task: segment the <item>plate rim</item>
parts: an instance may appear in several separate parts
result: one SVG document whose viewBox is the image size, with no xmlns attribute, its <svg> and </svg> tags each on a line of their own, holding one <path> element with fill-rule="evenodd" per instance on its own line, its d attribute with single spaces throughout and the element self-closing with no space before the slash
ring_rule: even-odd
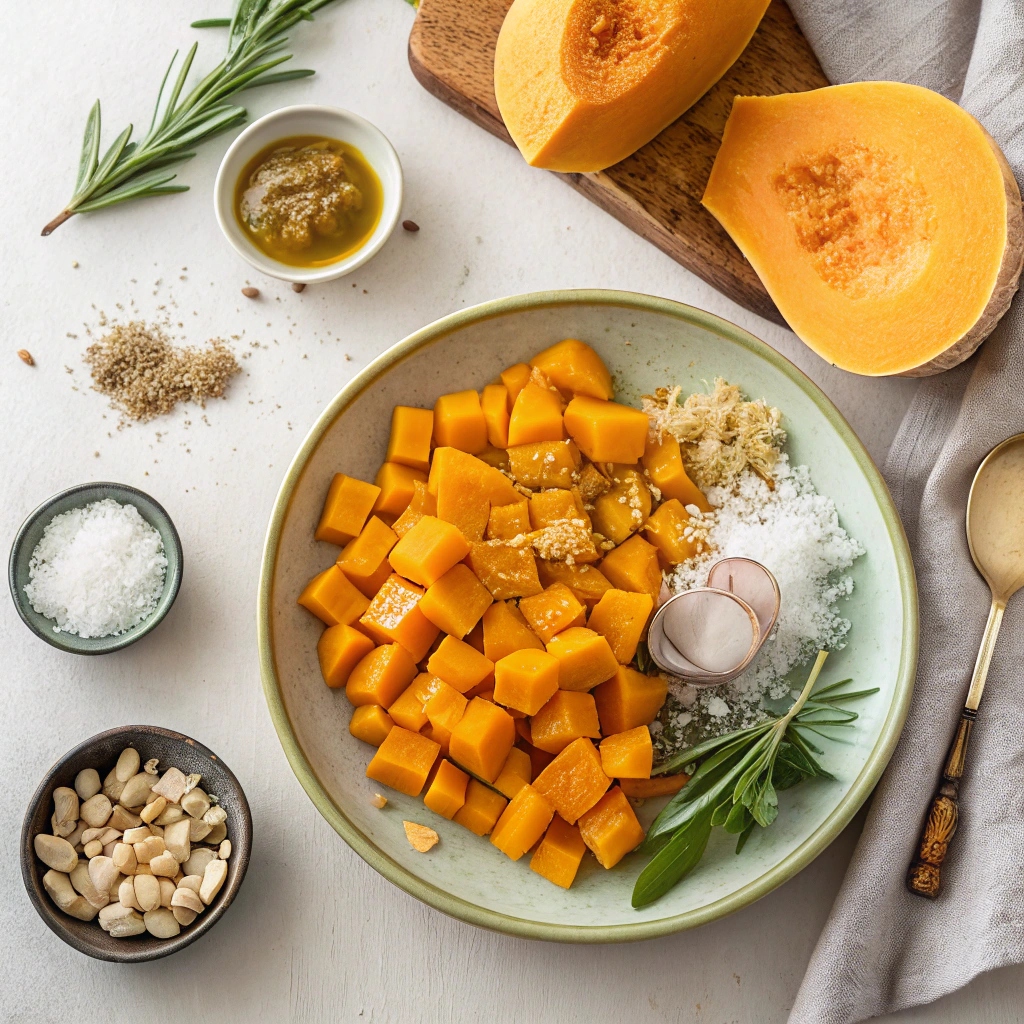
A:
<svg viewBox="0 0 1024 1024">
<path fill-rule="evenodd" d="M 403 891 L 445 914 L 471 924 L 518 937 L 573 943 L 611 943 L 654 938 L 697 927 L 750 905 L 796 875 L 836 839 L 870 795 L 897 745 L 913 691 L 918 653 L 919 627 L 916 577 L 905 532 L 883 477 L 852 428 L 824 392 L 790 360 L 744 329 L 716 315 L 672 299 L 621 290 L 599 289 L 566 289 L 531 292 L 486 301 L 446 315 L 417 330 L 376 357 L 338 392 L 316 419 L 288 466 L 274 503 L 262 554 L 257 600 L 257 638 L 262 686 L 274 727 L 295 776 L 322 816 L 363 860 Z M 876 500 L 894 550 L 905 624 L 894 695 L 875 744 L 847 793 L 817 829 L 776 865 L 735 891 L 704 906 L 653 921 L 607 925 L 558 924 L 533 921 L 484 908 L 424 881 L 386 854 L 349 819 L 327 793 L 299 745 L 282 698 L 273 657 L 271 615 L 274 570 L 284 517 L 313 452 L 340 413 L 394 366 L 424 346 L 475 323 L 516 312 L 550 307 L 603 304 L 665 315 L 722 335 L 766 360 L 805 392 L 834 428 L 864 474 Z"/>
</svg>

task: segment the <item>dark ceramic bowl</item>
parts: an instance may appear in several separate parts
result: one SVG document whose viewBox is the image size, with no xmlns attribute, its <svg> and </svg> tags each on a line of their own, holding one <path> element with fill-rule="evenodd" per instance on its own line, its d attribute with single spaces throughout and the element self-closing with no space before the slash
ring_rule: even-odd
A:
<svg viewBox="0 0 1024 1024">
<path fill-rule="evenodd" d="M 242 787 L 230 769 L 204 745 L 182 734 L 153 726 L 124 726 L 95 735 L 62 756 L 46 775 L 35 792 L 24 817 L 20 845 L 20 854 L 23 878 L 31 902 L 47 926 L 70 946 L 94 958 L 121 963 L 134 963 L 161 958 L 182 949 L 211 929 L 232 903 L 239 890 L 248 867 L 252 838 L 252 818 Z M 212 904 L 175 938 L 159 939 L 146 933 L 128 938 L 114 938 L 102 930 L 97 920 L 85 923 L 60 912 L 43 887 L 42 878 L 48 868 L 34 854 L 33 841 L 37 833 L 50 830 L 54 788 L 61 786 L 72 787 L 79 770 L 94 767 L 103 779 L 113 767 L 122 749 L 130 746 L 138 750 L 143 763 L 156 756 L 162 768 L 176 767 L 186 774 L 197 772 L 203 776 L 202 788 L 216 795 L 227 812 L 228 837 L 232 845 L 226 882 Z"/>
<path fill-rule="evenodd" d="M 21 618 L 36 635 L 58 649 L 72 653 L 90 655 L 107 653 L 124 648 L 145 636 L 164 618 L 178 594 L 183 570 L 183 553 L 176 528 L 164 508 L 147 494 L 131 486 L 108 482 L 98 482 L 75 486 L 52 496 L 29 515 L 19 530 L 12 546 L 9 562 L 9 583 L 13 600 Z M 31 556 L 45 529 L 57 515 L 108 498 L 135 506 L 144 520 L 160 533 L 168 563 L 163 591 L 153 612 L 142 622 L 121 634 L 104 637 L 84 638 L 72 633 L 55 631 L 53 622 L 34 610 L 25 593 Z"/>
</svg>

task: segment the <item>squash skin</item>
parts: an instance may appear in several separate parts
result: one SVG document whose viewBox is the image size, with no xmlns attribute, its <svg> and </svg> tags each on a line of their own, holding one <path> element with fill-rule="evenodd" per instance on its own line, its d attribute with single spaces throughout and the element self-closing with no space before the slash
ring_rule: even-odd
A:
<svg viewBox="0 0 1024 1024">
<path fill-rule="evenodd" d="M 496 45 L 494 78 L 496 101 L 510 135 L 530 165 L 565 172 L 597 172 L 628 157 L 683 114 L 730 68 L 750 40 L 768 6 L 768 0 L 733 0 L 726 11 L 714 0 L 630 0 L 614 5 L 606 0 L 515 0 L 506 16 Z M 619 16 L 615 36 L 593 32 L 613 12 Z M 643 35 L 642 44 L 628 47 L 635 25 Z"/>
<path fill-rule="evenodd" d="M 1019 188 L 999 148 L 973 117 L 940 95 L 918 86 L 870 81 L 781 96 L 736 98 L 703 200 L 753 266 L 787 322 L 806 345 L 835 366 L 864 375 L 927 376 L 953 367 L 972 355 L 1009 306 L 1024 264 L 1024 223 Z M 903 179 L 925 196 L 930 208 L 924 256 L 897 283 L 858 295 L 846 294 L 818 274 L 772 182 L 783 169 L 852 143 L 903 168 Z"/>
</svg>

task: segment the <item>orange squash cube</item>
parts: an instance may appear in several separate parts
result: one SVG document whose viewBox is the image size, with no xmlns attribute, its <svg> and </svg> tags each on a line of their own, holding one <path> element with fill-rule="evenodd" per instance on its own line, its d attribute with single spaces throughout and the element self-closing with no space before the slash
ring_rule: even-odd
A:
<svg viewBox="0 0 1024 1024">
<path fill-rule="evenodd" d="M 535 531 L 557 524 L 578 519 L 589 523 L 587 513 L 579 508 L 571 491 L 560 489 L 553 489 L 532 494 L 528 500 L 531 525 Z"/>
<path fill-rule="evenodd" d="M 503 541 L 472 542 L 468 559 L 469 566 L 496 601 L 539 594 L 542 589 L 537 572 L 536 560 L 529 546 L 513 546 Z"/>
<path fill-rule="evenodd" d="M 320 521 L 314 535 L 316 540 L 343 545 L 359 534 L 379 495 L 379 487 L 340 473 L 334 476 L 330 485 Z"/>
<path fill-rule="evenodd" d="M 502 769 L 515 739 L 515 728 L 513 718 L 497 705 L 476 696 L 469 703 L 461 719 L 452 731 L 450 753 L 453 760 L 474 775 L 492 784 Z"/>
<path fill-rule="evenodd" d="M 425 472 L 429 467 L 429 456 L 434 427 L 434 414 L 433 410 L 413 407 L 395 406 L 392 413 L 390 438 L 385 461 L 402 465 Z"/>
<path fill-rule="evenodd" d="M 408 687 L 394 701 L 387 710 L 396 725 L 413 732 L 420 732 L 429 721 L 425 709 L 427 704 L 443 684 L 443 681 L 428 673 L 419 673 Z"/>
<path fill-rule="evenodd" d="M 457 526 L 466 538 L 471 541 L 482 539 L 492 505 L 501 505 L 523 500 L 511 481 L 497 469 L 470 455 L 449 446 L 435 450 L 428 485 L 437 498 L 437 517 Z"/>
<path fill-rule="evenodd" d="M 627 731 L 607 736 L 601 742 L 599 746 L 603 769 L 608 776 L 614 778 L 649 779 L 653 764 L 653 747 L 648 726 L 643 725 Z"/>
<path fill-rule="evenodd" d="M 647 726 L 655 720 L 667 696 L 668 684 L 659 676 L 648 676 L 627 666 L 621 666 L 613 678 L 598 686 L 594 691 L 602 732 L 608 736 L 629 731 L 641 726 Z"/>
<path fill-rule="evenodd" d="M 711 507 L 705 496 L 691 480 L 685 470 L 682 459 L 680 445 L 677 439 L 666 432 L 660 440 L 648 440 L 642 461 L 650 480 L 661 492 L 664 500 L 676 499 L 683 505 L 693 504 L 703 512 L 709 512 Z"/>
<path fill-rule="evenodd" d="M 386 736 L 367 766 L 365 773 L 367 777 L 410 796 L 417 796 L 421 791 L 440 749 L 439 744 L 418 733 L 407 730 L 396 725 Z"/>
<path fill-rule="evenodd" d="M 508 432 L 510 408 L 508 398 L 508 390 L 504 384 L 492 384 L 484 387 L 480 402 L 487 430 L 487 438 L 490 445 L 500 449 L 508 448 Z"/>
<path fill-rule="evenodd" d="M 585 609 L 568 587 L 561 583 L 554 583 L 539 594 L 521 599 L 519 609 L 535 633 L 546 643 L 559 633 L 575 625 L 581 625 L 585 620 Z"/>
<path fill-rule="evenodd" d="M 513 746 L 500 773 L 494 783 L 494 787 L 506 797 L 512 799 L 521 788 L 531 782 L 532 776 L 532 770 L 529 754 L 518 747 Z"/>
<path fill-rule="evenodd" d="M 529 785 L 524 785 L 511 800 L 493 828 L 490 842 L 514 861 L 522 857 L 544 834 L 554 814 L 554 809 L 547 799 Z"/>
<path fill-rule="evenodd" d="M 552 754 L 557 754 L 572 742 L 581 737 L 601 738 L 599 719 L 594 698 L 590 693 L 570 691 L 559 689 L 531 719 L 531 734 L 533 745 Z"/>
<path fill-rule="evenodd" d="M 539 368 L 561 392 L 574 395 L 586 395 L 597 399 L 610 400 L 614 395 L 611 376 L 603 361 L 592 347 L 576 339 L 566 339 L 544 350 L 530 360 L 531 366 Z"/>
<path fill-rule="evenodd" d="M 421 730 L 421 734 L 438 743 L 440 748 L 440 752 L 439 757 L 447 758 L 449 755 L 450 739 L 451 735 L 449 731 L 440 726 L 435 726 L 428 721 L 427 725 Z M 430 776 L 428 776 L 428 784 L 430 780 Z"/>
<path fill-rule="evenodd" d="M 391 527 L 397 537 L 401 537 L 425 515 L 436 515 L 437 509 L 436 497 L 428 490 L 425 482 L 416 479 L 413 484 L 413 496 L 408 505 Z"/>
<path fill-rule="evenodd" d="M 332 688 L 339 688 L 345 685 L 352 671 L 361 660 L 374 649 L 374 642 L 362 633 L 347 624 L 338 624 L 327 628 L 322 634 L 317 644 L 318 659 L 325 683 Z"/>
<path fill-rule="evenodd" d="M 358 706 L 377 704 L 387 709 L 410 684 L 417 674 L 417 667 L 410 654 L 396 642 L 378 647 L 367 654 L 353 669 L 346 685 L 346 695 L 351 703 Z"/>
<path fill-rule="evenodd" d="M 673 795 L 683 788 L 690 777 L 684 773 L 674 775 L 665 775 L 647 779 L 620 779 L 620 786 L 627 798 L 644 799 Z"/>
<path fill-rule="evenodd" d="M 444 632 L 458 638 L 465 636 L 476 624 L 493 601 L 492 596 L 467 565 L 460 563 L 455 565 L 427 589 L 420 605 L 422 613 Z"/>
<path fill-rule="evenodd" d="M 423 799 L 426 806 L 431 810 L 447 819 L 451 820 L 465 803 L 467 786 L 470 781 L 469 776 L 446 759 L 442 759 Z"/>
<path fill-rule="evenodd" d="M 431 676 L 438 681 L 433 693 L 424 705 L 424 710 L 429 723 L 436 728 L 441 729 L 450 734 L 464 715 L 468 702 L 467 698 L 453 687 L 436 677 Z"/>
<path fill-rule="evenodd" d="M 481 451 L 488 443 L 487 428 L 478 393 L 473 389 L 440 396 L 434 405 L 434 437 L 437 447 L 452 447 L 471 454 Z"/>
<path fill-rule="evenodd" d="M 491 676 L 494 670 L 493 662 L 467 643 L 449 635 L 443 638 L 436 651 L 431 654 L 427 664 L 428 671 L 442 679 L 461 693 L 465 693 Z"/>
<path fill-rule="evenodd" d="M 467 828 L 476 835 L 482 837 L 490 832 L 501 815 L 507 803 L 504 797 L 479 781 L 471 778 L 467 785 L 465 803 L 454 816 L 454 821 Z"/>
<path fill-rule="evenodd" d="M 423 471 L 395 463 L 385 462 L 380 468 L 376 477 L 376 484 L 380 489 L 379 494 L 373 506 L 373 512 L 394 517 L 400 516 L 410 504 L 414 494 L 414 486 L 417 481 L 425 483 L 427 478 Z"/>
<path fill-rule="evenodd" d="M 596 463 L 637 463 L 644 454 L 650 424 L 647 415 L 640 410 L 586 395 L 579 395 L 571 400 L 564 415 L 565 429 L 583 453 Z"/>
<path fill-rule="evenodd" d="M 470 546 L 457 527 L 434 516 L 423 516 L 397 543 L 389 555 L 389 562 L 396 573 L 425 587 L 431 586 L 453 566 L 460 562 L 469 552 Z"/>
<path fill-rule="evenodd" d="M 691 536 L 686 536 L 686 529 L 692 525 L 691 516 L 678 499 L 671 499 L 662 503 L 644 524 L 643 531 L 648 541 L 657 549 L 660 561 L 667 566 L 680 564 L 698 553 L 697 541 Z"/>
<path fill-rule="evenodd" d="M 499 601 L 494 604 L 483 614 L 483 636 L 484 654 L 493 663 L 516 651 L 527 649 L 544 650 L 544 644 L 530 628 L 519 609 L 512 603 Z"/>
<path fill-rule="evenodd" d="M 641 472 L 633 466 L 613 465 L 611 471 L 614 483 L 610 490 L 594 498 L 592 518 L 594 530 L 616 544 L 621 544 L 633 533 L 641 528 L 651 512 L 651 494 Z"/>
<path fill-rule="evenodd" d="M 606 638 L 591 629 L 580 626 L 573 626 L 557 634 L 547 642 L 547 652 L 559 661 L 559 687 L 564 690 L 585 692 L 613 677 L 618 669 L 618 663 Z"/>
<path fill-rule="evenodd" d="M 398 538 L 402 537 L 424 517 L 425 513 L 413 509 L 411 503 L 392 524 L 391 528 Z M 388 566 L 390 572 L 390 564 Z"/>
<path fill-rule="evenodd" d="M 352 736 L 376 747 L 380 746 L 395 724 L 388 713 L 381 706 L 374 704 L 356 706 L 350 719 L 349 730 Z"/>
<path fill-rule="evenodd" d="M 509 469 L 517 483 L 530 488 L 572 488 L 575 474 L 580 470 L 581 459 L 578 447 L 570 440 L 558 440 L 517 445 L 508 449 Z"/>
<path fill-rule="evenodd" d="M 568 745 L 534 778 L 533 787 L 547 798 L 561 817 L 571 824 L 598 802 L 611 784 L 611 780 L 604 774 L 598 752 L 589 739 L 581 738 Z"/>
<path fill-rule="evenodd" d="M 501 383 L 506 387 L 508 395 L 508 411 L 512 411 L 515 402 L 522 390 L 530 380 L 532 369 L 527 363 L 518 363 L 502 372 L 500 376 Z"/>
<path fill-rule="evenodd" d="M 348 579 L 336 564 L 314 577 L 307 585 L 296 601 L 330 627 L 340 624 L 351 625 L 366 611 L 370 601 Z"/>
<path fill-rule="evenodd" d="M 375 595 L 391 571 L 387 559 L 388 554 L 399 538 L 395 531 L 376 516 L 372 516 L 357 537 L 347 543 L 337 560 L 337 565 L 364 595 L 370 598 Z"/>
<path fill-rule="evenodd" d="M 513 446 L 536 442 L 559 441 L 564 438 L 563 421 L 563 404 L 557 392 L 530 381 L 525 385 L 516 398 L 510 415 L 509 430 L 509 446 Z"/>
<path fill-rule="evenodd" d="M 531 858 L 530 869 L 557 885 L 568 889 L 574 880 L 586 849 L 577 827 L 568 823 L 557 814 L 552 820 L 544 837 Z"/>
<path fill-rule="evenodd" d="M 611 589 L 604 594 L 591 613 L 587 625 L 607 638 L 618 661 L 626 665 L 635 655 L 637 646 L 644 633 L 654 602 L 650 594 L 633 593 L 617 589 Z"/>
<path fill-rule="evenodd" d="M 634 535 L 607 553 L 600 566 L 603 573 L 615 588 L 626 591 L 647 594 L 656 601 L 662 585 L 662 574 L 659 559 L 658 549 L 638 535 Z"/>
<path fill-rule="evenodd" d="M 359 620 L 360 627 L 378 644 L 400 643 L 417 662 L 423 659 L 439 632 L 438 628 L 425 617 L 418 606 L 424 592 L 420 587 L 393 573 L 381 588 Z"/>
<path fill-rule="evenodd" d="M 612 789 L 592 808 L 579 818 L 580 835 L 603 867 L 610 870 L 628 853 L 635 849 L 644 838 L 644 831 L 626 797 L 618 786 Z"/>
<path fill-rule="evenodd" d="M 590 610 L 594 607 L 606 591 L 613 589 L 611 584 L 599 569 L 589 564 L 569 564 L 557 561 L 538 560 L 538 575 L 543 586 L 547 587 L 557 582 L 563 583 L 571 590 L 578 600 Z"/>
<path fill-rule="evenodd" d="M 524 499 L 518 502 L 501 506 L 491 507 L 486 532 L 487 540 L 512 540 L 531 531 L 528 502 Z"/>
<path fill-rule="evenodd" d="M 498 704 L 520 711 L 529 716 L 536 714 L 559 689 L 559 661 L 543 650 L 521 650 L 506 656 L 495 663 L 494 699 Z"/>
</svg>

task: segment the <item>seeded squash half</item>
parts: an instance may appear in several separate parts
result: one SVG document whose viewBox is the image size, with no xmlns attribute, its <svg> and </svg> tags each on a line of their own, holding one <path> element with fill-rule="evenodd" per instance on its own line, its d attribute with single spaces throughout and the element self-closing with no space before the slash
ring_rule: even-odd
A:
<svg viewBox="0 0 1024 1024">
<path fill-rule="evenodd" d="M 505 18 L 497 43 L 494 70 L 495 94 L 504 123 L 528 164 L 562 172 L 589 172 L 605 168 L 634 153 L 693 105 L 737 59 L 759 24 L 770 0 L 514 0 Z"/>
<path fill-rule="evenodd" d="M 926 376 L 951 368 L 970 356 L 994 327 L 1015 293 L 1024 259 L 1024 225 L 1019 188 L 998 146 L 974 118 L 936 92 L 912 85 L 874 82 L 830 87 L 799 94 L 736 98 L 703 200 L 753 266 L 788 324 L 811 349 L 840 368 L 866 375 Z"/>
</svg>

